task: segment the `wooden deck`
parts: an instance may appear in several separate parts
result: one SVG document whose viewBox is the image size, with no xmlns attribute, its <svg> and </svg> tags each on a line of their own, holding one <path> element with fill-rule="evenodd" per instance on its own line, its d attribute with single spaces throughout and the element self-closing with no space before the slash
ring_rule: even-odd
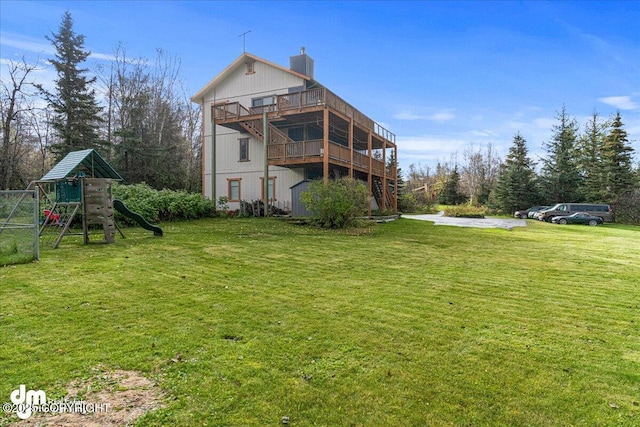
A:
<svg viewBox="0 0 640 427">
<path fill-rule="evenodd" d="M 268 145 L 268 159 L 270 164 L 275 165 L 293 165 L 305 163 L 321 163 L 324 157 L 323 146 L 324 141 L 321 138 L 316 140 L 295 142 L 293 141 Z M 374 175 L 382 176 L 384 172 L 384 162 L 374 158 L 370 159 L 365 153 L 354 151 L 352 161 L 350 149 L 334 142 L 329 141 L 329 159 L 332 163 L 347 167 L 353 162 L 353 168 L 362 172 L 368 172 L 371 164 L 371 170 Z"/>
<path fill-rule="evenodd" d="M 265 110 L 269 113 L 270 119 L 293 114 L 298 114 L 309 111 L 318 111 L 324 109 L 326 105 L 334 112 L 338 113 L 347 118 L 352 119 L 354 123 L 366 131 L 370 131 L 377 137 L 384 140 L 391 145 L 395 145 L 395 135 L 356 109 L 326 88 L 318 88 L 291 94 L 277 95 L 274 103 L 264 107 L 252 108 L 246 108 L 238 102 L 226 103 L 214 106 L 214 116 L 218 124 L 222 125 L 226 123 L 235 122 L 242 119 L 259 118 Z"/>
<path fill-rule="evenodd" d="M 322 167 L 324 178 L 329 179 L 330 166 L 342 168 L 368 176 L 369 187 L 382 208 L 391 207 L 396 210 L 397 202 L 394 179 L 397 169 L 395 165 L 388 171 L 385 162 L 393 155 L 397 159 L 397 148 L 395 144 L 395 135 L 325 88 L 320 88 L 283 95 L 274 95 L 273 102 L 262 107 L 248 108 L 237 102 L 228 102 L 212 105 L 212 112 L 216 125 L 227 127 L 243 133 L 249 133 L 259 140 L 264 142 L 264 117 L 266 112 L 268 133 L 267 155 L 269 166 L 298 167 L 314 164 Z M 316 128 L 315 139 L 292 139 L 288 130 L 300 126 L 310 126 Z"/>
</svg>

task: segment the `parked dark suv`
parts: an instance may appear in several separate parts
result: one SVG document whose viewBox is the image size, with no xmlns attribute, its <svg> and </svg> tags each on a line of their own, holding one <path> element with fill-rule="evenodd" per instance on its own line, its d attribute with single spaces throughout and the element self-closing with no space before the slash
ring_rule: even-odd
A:
<svg viewBox="0 0 640 427">
<path fill-rule="evenodd" d="M 614 217 L 613 212 L 609 204 L 565 203 L 559 203 L 549 209 L 541 211 L 538 215 L 539 220 L 550 222 L 556 216 L 567 216 L 579 212 L 584 212 L 601 218 L 605 222 L 614 222 Z"/>
</svg>

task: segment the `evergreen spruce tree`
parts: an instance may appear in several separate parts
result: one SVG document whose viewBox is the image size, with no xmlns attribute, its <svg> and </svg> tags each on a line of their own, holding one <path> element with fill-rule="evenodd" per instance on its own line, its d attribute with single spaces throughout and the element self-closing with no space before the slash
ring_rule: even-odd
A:
<svg viewBox="0 0 640 427">
<path fill-rule="evenodd" d="M 494 194 L 497 206 L 502 209 L 504 213 L 510 213 L 520 209 L 525 209 L 538 203 L 540 198 L 537 182 L 537 178 L 534 168 L 534 163 L 528 156 L 528 151 L 526 145 L 526 141 L 519 133 L 514 136 L 513 143 L 505 160 L 501 167 L 497 185 Z"/>
<path fill-rule="evenodd" d="M 576 161 L 576 143 L 578 128 L 576 121 L 570 117 L 564 106 L 557 116 L 559 123 L 553 127 L 554 134 L 551 141 L 545 144 L 549 155 L 543 159 L 542 175 L 544 188 L 545 198 L 549 203 L 564 202 L 577 202 L 582 200 L 581 188 L 582 180 Z"/>
<path fill-rule="evenodd" d="M 397 165 L 396 171 L 396 175 L 395 180 L 397 191 L 397 195 L 398 197 L 405 193 L 406 185 L 401 167 Z M 387 162 L 387 173 L 390 179 L 394 179 L 393 175 L 393 166 L 395 162 L 395 155 L 393 151 L 392 151 Z"/>
<path fill-rule="evenodd" d="M 455 205 L 463 203 L 465 200 L 465 196 L 461 193 L 460 188 L 460 176 L 456 165 L 453 170 L 449 175 L 445 183 L 442 191 L 439 196 L 439 202 L 443 204 L 450 205 Z"/>
<path fill-rule="evenodd" d="M 77 34 L 73 31 L 73 20 L 68 10 L 63 16 L 61 24 L 57 33 L 46 37 L 56 49 L 55 59 L 50 60 L 57 73 L 55 93 L 49 93 L 39 86 L 54 113 L 54 117 L 51 124 L 57 135 L 58 139 L 51 147 L 57 161 L 71 151 L 89 148 L 100 148 L 105 143 L 99 139 L 98 128 L 101 121 L 99 114 L 101 110 L 96 100 L 95 91 L 90 86 L 95 82 L 96 78 L 88 78 L 86 74 L 88 70 L 79 68 L 79 64 L 86 60 L 90 53 L 84 50 L 84 36 Z"/>
<path fill-rule="evenodd" d="M 594 111 L 592 115 L 585 125 L 585 130 L 578 143 L 579 153 L 578 158 L 579 168 L 583 178 L 583 192 L 585 200 L 589 202 L 603 202 L 602 169 L 602 164 L 600 156 L 601 150 L 604 143 L 606 130 L 609 125 L 607 121 L 602 121 L 598 113 Z"/>
<path fill-rule="evenodd" d="M 628 143 L 627 133 L 624 129 L 620 113 L 618 112 L 612 121 L 611 128 L 604 141 L 601 151 L 602 175 L 603 197 L 604 201 L 613 201 L 634 188 L 637 182 L 634 175 L 632 160 L 632 156 L 634 149 Z"/>
</svg>

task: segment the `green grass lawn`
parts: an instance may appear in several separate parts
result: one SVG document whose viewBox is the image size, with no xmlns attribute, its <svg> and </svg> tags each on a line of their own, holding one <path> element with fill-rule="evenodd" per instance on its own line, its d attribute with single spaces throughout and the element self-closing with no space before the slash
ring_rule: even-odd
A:
<svg viewBox="0 0 640 427">
<path fill-rule="evenodd" d="M 293 426 L 640 426 L 640 228 L 628 226 L 560 226 L 533 221 L 512 231 L 434 226 L 426 222 L 403 219 L 362 232 L 327 231 L 270 220 L 232 219 L 164 224 L 164 239 L 138 228 L 126 229 L 127 238 L 110 245 L 81 245 L 81 238 L 64 240 L 58 250 L 42 250 L 41 262 L 0 268 L 0 402 L 8 402 L 10 392 L 22 383 L 53 396 L 74 379 L 90 377 L 96 366 L 137 371 L 159 382 L 166 406 L 139 419 L 139 426 L 278 426 L 285 415 Z"/>
</svg>

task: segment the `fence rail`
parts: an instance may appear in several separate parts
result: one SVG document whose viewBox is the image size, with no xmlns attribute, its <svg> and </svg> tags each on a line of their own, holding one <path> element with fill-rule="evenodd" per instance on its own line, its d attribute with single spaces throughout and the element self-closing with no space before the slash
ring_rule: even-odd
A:
<svg viewBox="0 0 640 427">
<path fill-rule="evenodd" d="M 39 259 L 39 222 L 40 218 L 39 203 L 39 190 L 6 190 L 0 191 L 0 265 L 16 263 Z"/>
</svg>

